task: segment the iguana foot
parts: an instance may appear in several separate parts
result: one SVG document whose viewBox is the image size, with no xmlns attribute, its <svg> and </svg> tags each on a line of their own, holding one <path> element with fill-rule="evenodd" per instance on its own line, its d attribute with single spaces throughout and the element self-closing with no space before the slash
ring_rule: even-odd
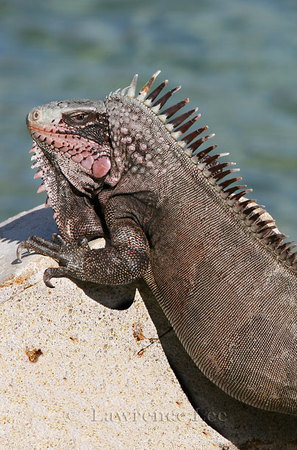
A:
<svg viewBox="0 0 297 450">
<path fill-rule="evenodd" d="M 36 236 L 32 236 L 20 243 L 17 249 L 17 258 L 21 263 L 22 257 L 22 252 L 24 249 L 28 250 L 32 250 L 39 254 L 50 257 L 56 260 L 61 267 L 53 268 L 49 268 L 45 270 L 43 280 L 48 287 L 54 287 L 50 281 L 54 277 L 66 277 L 77 276 L 77 274 L 82 273 L 83 267 L 83 262 L 87 249 L 89 249 L 87 239 L 83 238 L 78 242 L 67 242 L 59 235 L 54 233 L 51 241 L 44 238 Z"/>
</svg>

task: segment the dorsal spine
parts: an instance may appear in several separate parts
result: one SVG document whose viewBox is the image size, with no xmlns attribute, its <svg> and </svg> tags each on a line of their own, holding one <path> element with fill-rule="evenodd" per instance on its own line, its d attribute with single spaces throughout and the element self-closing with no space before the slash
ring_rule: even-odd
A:
<svg viewBox="0 0 297 450">
<path fill-rule="evenodd" d="M 197 107 L 171 119 L 174 115 L 189 103 L 189 97 L 182 101 L 161 111 L 173 94 L 180 90 L 181 86 L 172 89 L 160 97 L 159 96 L 168 83 L 166 79 L 151 92 L 151 87 L 161 71 L 157 71 L 148 81 L 136 97 L 136 87 L 138 75 L 135 75 L 130 85 L 122 90 L 110 93 L 108 97 L 117 96 L 128 96 L 143 104 L 152 111 L 161 122 L 166 130 L 190 160 L 219 194 L 228 206 L 239 217 L 242 222 L 269 250 L 274 252 L 277 258 L 293 270 L 297 272 L 297 253 L 293 242 L 286 242 L 287 236 L 279 232 L 273 219 L 255 200 L 245 198 L 247 194 L 253 191 L 245 185 L 229 186 L 243 179 L 240 177 L 226 178 L 227 176 L 239 171 L 240 169 L 230 167 L 236 164 L 231 162 L 219 162 L 220 158 L 229 155 L 228 153 L 209 154 L 218 146 L 214 145 L 200 150 L 200 146 L 216 135 L 212 133 L 206 136 L 198 137 L 203 133 L 208 130 L 208 126 L 202 127 L 186 135 L 191 126 L 201 118 L 201 113 L 191 118 L 197 111 Z"/>
</svg>

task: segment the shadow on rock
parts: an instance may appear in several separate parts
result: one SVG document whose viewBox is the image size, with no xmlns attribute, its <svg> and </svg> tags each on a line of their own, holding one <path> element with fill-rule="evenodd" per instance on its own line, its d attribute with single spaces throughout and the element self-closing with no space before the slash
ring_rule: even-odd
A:
<svg viewBox="0 0 297 450">
<path fill-rule="evenodd" d="M 128 309 L 132 304 L 135 298 L 136 284 L 113 286 L 109 286 L 82 282 L 73 278 L 72 280 L 77 286 L 83 290 L 85 294 L 97 302 L 111 309 L 122 310 Z"/>
<path fill-rule="evenodd" d="M 53 212 L 51 208 L 43 208 L 39 209 L 35 209 L 5 224 L 0 227 L 0 239 L 4 242 L 10 243 L 14 242 L 18 243 L 33 235 L 37 235 L 49 239 L 51 239 L 52 234 L 58 231 L 53 217 Z"/>
</svg>

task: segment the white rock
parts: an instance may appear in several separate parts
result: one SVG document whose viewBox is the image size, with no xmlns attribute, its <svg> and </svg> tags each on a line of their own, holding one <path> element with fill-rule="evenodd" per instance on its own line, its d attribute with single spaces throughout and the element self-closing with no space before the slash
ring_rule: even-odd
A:
<svg viewBox="0 0 297 450">
<path fill-rule="evenodd" d="M 1 268 L 0 361 L 0 448 L 44 448 L 99 449 L 103 448 L 148 449 L 170 448 L 197 449 L 237 448 L 206 424 L 194 410 L 180 386 L 166 358 L 155 327 L 139 295 L 131 307 L 124 311 L 110 310 L 86 296 L 83 291 L 67 279 L 54 279 L 55 289 L 48 289 L 41 280 L 44 268 L 55 264 L 51 259 L 35 255 L 24 257 L 22 264 L 12 264 L 18 242 L 32 234 L 48 237 L 56 230 L 49 209 L 39 207 L 15 217 L 1 224 L 0 229 Z M 35 353 L 37 362 L 31 362 Z"/>
</svg>

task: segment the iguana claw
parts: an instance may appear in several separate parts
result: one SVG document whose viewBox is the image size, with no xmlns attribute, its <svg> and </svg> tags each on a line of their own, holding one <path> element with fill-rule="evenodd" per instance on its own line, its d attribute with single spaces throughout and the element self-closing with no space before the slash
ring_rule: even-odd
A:
<svg viewBox="0 0 297 450">
<path fill-rule="evenodd" d="M 17 248 L 16 253 L 17 258 L 17 262 L 21 263 L 22 261 L 22 252 L 25 248 L 24 243 L 24 241 L 20 243 Z"/>
<path fill-rule="evenodd" d="M 47 287 L 52 288 L 56 287 L 51 283 L 50 279 L 55 278 L 63 277 L 67 276 L 67 269 L 65 268 L 55 267 L 57 268 L 47 268 L 44 272 L 43 276 L 43 280 Z"/>
<path fill-rule="evenodd" d="M 53 288 L 53 284 L 50 282 L 51 278 L 64 277 L 70 277 L 81 272 L 83 263 L 84 256 L 89 248 L 87 239 L 81 239 L 80 242 L 67 242 L 59 235 L 55 233 L 50 241 L 42 237 L 32 236 L 20 243 L 17 249 L 17 257 L 18 261 L 22 261 L 22 253 L 24 249 L 35 251 L 36 253 L 53 258 L 58 262 L 60 267 L 51 268 L 45 269 L 43 280 L 48 287 Z"/>
<path fill-rule="evenodd" d="M 49 241 L 44 238 L 36 236 L 32 236 L 20 243 L 17 249 L 17 258 L 20 262 L 22 259 L 22 252 L 24 249 L 31 250 L 35 251 L 36 253 L 51 257 L 59 261 L 59 264 L 66 265 L 67 261 L 63 256 L 61 249 L 66 246 L 64 241 L 59 235 L 54 235 L 52 241 Z"/>
</svg>

